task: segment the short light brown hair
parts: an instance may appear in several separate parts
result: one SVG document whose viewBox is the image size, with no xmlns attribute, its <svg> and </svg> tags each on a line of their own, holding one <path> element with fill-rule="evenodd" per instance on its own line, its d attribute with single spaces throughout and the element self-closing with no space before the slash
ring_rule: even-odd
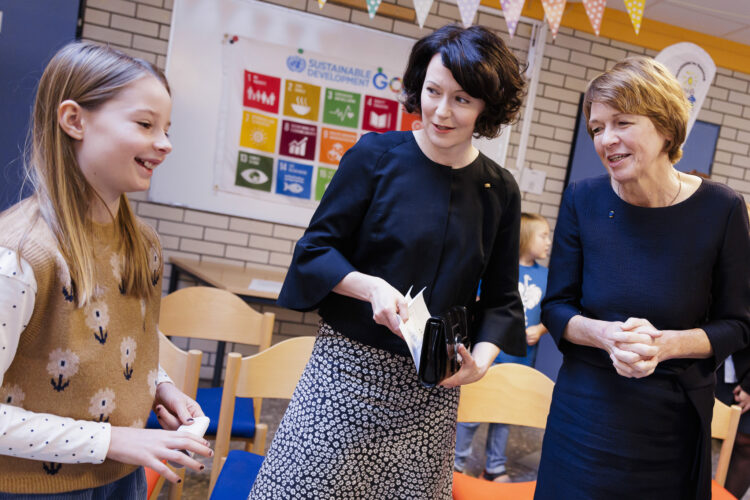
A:
<svg viewBox="0 0 750 500">
<path fill-rule="evenodd" d="M 527 252 L 535 229 L 541 223 L 548 227 L 550 226 L 548 222 L 542 215 L 527 213 L 521 213 L 520 238 L 520 242 L 519 255 L 523 255 Z"/>
<path fill-rule="evenodd" d="M 657 131 L 667 138 L 665 149 L 672 164 L 677 163 L 682 155 L 681 147 L 686 138 L 687 127 L 691 106 L 680 84 L 665 66 L 652 58 L 641 56 L 627 58 L 619 62 L 609 70 L 596 77 L 588 84 L 584 97 L 583 108 L 586 117 L 588 134 L 593 138 L 593 134 L 588 123 L 593 102 L 603 103 L 614 108 L 623 113 L 646 116 L 651 120 Z"/>
</svg>

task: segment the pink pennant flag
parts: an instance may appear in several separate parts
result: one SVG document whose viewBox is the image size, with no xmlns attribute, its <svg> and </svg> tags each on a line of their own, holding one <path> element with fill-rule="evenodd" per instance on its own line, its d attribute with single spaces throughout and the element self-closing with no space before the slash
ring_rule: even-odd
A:
<svg viewBox="0 0 750 500">
<path fill-rule="evenodd" d="M 566 0 L 542 0 L 543 8 L 548 21 L 548 23 L 554 39 L 556 37 L 564 10 L 566 2 Z"/>
<path fill-rule="evenodd" d="M 367 3 L 369 17 L 372 19 L 375 15 L 381 3 L 381 0 L 366 0 L 366 5 Z"/>
<path fill-rule="evenodd" d="M 427 16 L 430 10 L 434 0 L 414 0 L 414 6 L 419 27 L 423 28 Z"/>
<path fill-rule="evenodd" d="M 480 2 L 480 0 L 457 0 L 458 5 L 463 25 L 467 28 L 471 26 Z"/>
<path fill-rule="evenodd" d="M 503 13 L 508 29 L 510 37 L 513 38 L 523 8 L 524 0 L 500 0 Z"/>
<path fill-rule="evenodd" d="M 597 36 L 600 34 L 600 28 L 605 10 L 606 0 L 582 0 L 582 2 L 591 24 Z"/>
<path fill-rule="evenodd" d="M 636 34 L 638 34 L 641 27 L 642 18 L 645 5 L 645 0 L 624 0 L 625 5 L 627 9 L 631 22 L 634 28 Z"/>
</svg>

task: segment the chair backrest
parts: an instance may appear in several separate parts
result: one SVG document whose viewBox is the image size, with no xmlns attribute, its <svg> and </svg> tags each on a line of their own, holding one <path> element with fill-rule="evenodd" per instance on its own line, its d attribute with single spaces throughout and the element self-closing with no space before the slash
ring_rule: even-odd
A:
<svg viewBox="0 0 750 500">
<path fill-rule="evenodd" d="M 159 332 L 159 364 L 164 369 L 175 384 L 182 392 L 192 398 L 196 397 L 197 389 L 199 380 L 202 352 L 196 349 L 185 351 L 173 344 L 163 333 Z"/>
<path fill-rule="evenodd" d="M 270 346 L 275 316 L 272 312 L 260 313 L 256 311 L 236 295 L 229 291 L 210 287 L 197 286 L 184 288 L 171 293 L 162 299 L 159 322 L 159 329 L 169 336 L 175 336 L 232 342 L 259 346 L 259 352 Z"/>
<path fill-rule="evenodd" d="M 215 454 L 211 476 L 211 490 L 219 473 L 223 458 L 227 455 L 228 451 L 236 397 L 272 398 L 291 399 L 295 388 L 312 352 L 315 337 L 305 336 L 288 339 L 254 355 L 243 358 L 240 354 L 231 352 L 228 356 L 215 447 Z"/>
<path fill-rule="evenodd" d="M 458 409 L 458 422 L 478 422 L 503 423 L 541 428 L 545 428 L 551 402 L 554 382 L 541 372 L 527 366 L 513 363 L 501 363 L 491 367 L 482 379 L 476 382 L 462 386 Z"/>
<path fill-rule="evenodd" d="M 716 482 L 723 487 L 725 483 L 730 460 L 735 440 L 741 414 L 741 408 L 737 405 L 728 406 L 715 398 L 711 428 L 711 436 L 722 441 L 715 477 Z"/>
</svg>

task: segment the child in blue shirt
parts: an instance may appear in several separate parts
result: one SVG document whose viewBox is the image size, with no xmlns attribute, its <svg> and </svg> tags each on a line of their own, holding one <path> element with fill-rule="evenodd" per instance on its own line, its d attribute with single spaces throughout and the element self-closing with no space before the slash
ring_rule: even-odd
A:
<svg viewBox="0 0 750 500">
<path fill-rule="evenodd" d="M 545 218 L 539 215 L 523 213 L 521 217 L 519 263 L 519 292 L 523 302 L 526 322 L 527 352 L 524 357 L 514 356 L 500 352 L 494 363 L 506 362 L 523 364 L 534 368 L 538 344 L 540 337 L 548 331 L 541 323 L 541 302 L 546 291 L 548 269 L 536 261 L 548 258 L 551 245 L 550 228 Z M 490 424 L 487 438 L 486 451 L 487 458 L 483 477 L 488 480 L 499 482 L 511 482 L 506 470 L 506 458 L 505 453 L 509 430 L 506 424 Z M 471 443 L 479 423 L 457 423 L 457 438 L 454 469 L 462 473 L 467 458 L 471 453 Z"/>
</svg>

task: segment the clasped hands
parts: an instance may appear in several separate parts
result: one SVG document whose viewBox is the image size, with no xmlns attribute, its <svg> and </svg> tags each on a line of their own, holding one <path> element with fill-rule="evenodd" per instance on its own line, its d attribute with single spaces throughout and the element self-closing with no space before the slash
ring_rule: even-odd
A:
<svg viewBox="0 0 750 500">
<path fill-rule="evenodd" d="M 664 360 L 665 351 L 662 339 L 663 333 L 655 328 L 648 320 L 640 318 L 630 318 L 624 322 L 608 322 L 605 327 L 600 337 L 602 346 L 608 353 L 618 374 L 630 378 L 641 378 L 651 375 L 660 361 Z"/>
</svg>

